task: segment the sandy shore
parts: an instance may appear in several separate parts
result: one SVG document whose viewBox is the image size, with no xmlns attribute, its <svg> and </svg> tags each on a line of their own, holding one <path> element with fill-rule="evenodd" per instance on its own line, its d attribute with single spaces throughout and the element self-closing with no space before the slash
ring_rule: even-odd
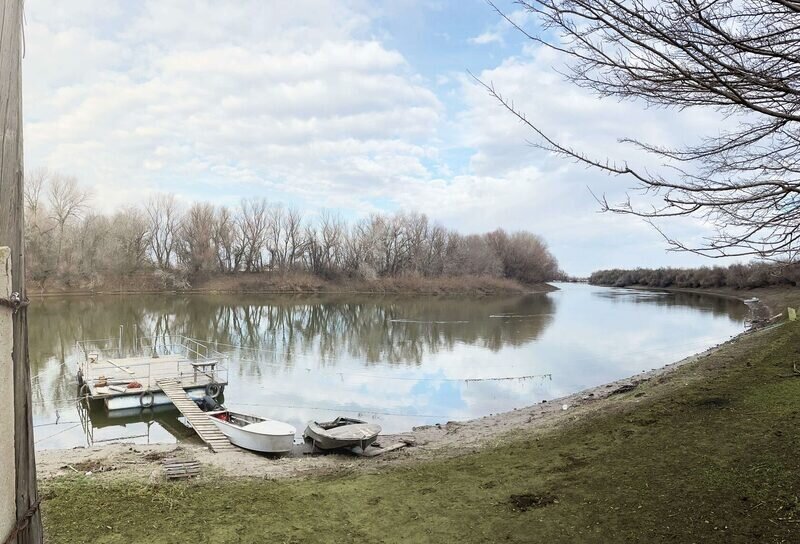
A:
<svg viewBox="0 0 800 544">
<path fill-rule="evenodd" d="M 277 458 L 258 455 L 241 450 L 229 453 L 214 454 L 203 446 L 190 444 L 150 445 L 120 444 L 64 450 L 46 450 L 37 452 L 38 474 L 43 479 L 78 473 L 86 474 L 94 478 L 133 478 L 157 481 L 163 478 L 161 462 L 165 457 L 180 457 L 198 460 L 204 466 L 204 477 L 245 477 L 265 479 L 288 478 L 339 471 L 373 471 L 390 464 L 397 465 L 477 451 L 486 446 L 497 446 L 514 437 L 515 433 L 547 431 L 606 410 L 614 410 L 617 397 L 633 398 L 633 402 L 650 393 L 639 390 L 641 385 L 646 383 L 648 392 L 667 381 L 667 375 L 684 365 L 699 361 L 720 349 L 755 331 L 746 331 L 728 341 L 664 367 L 644 372 L 628 378 L 590 388 L 567 396 L 524 408 L 467 421 L 419 427 L 398 435 L 382 435 L 379 440 L 384 446 L 405 439 L 416 444 L 372 459 L 340 454 L 318 455 L 301 455 Z"/>
</svg>

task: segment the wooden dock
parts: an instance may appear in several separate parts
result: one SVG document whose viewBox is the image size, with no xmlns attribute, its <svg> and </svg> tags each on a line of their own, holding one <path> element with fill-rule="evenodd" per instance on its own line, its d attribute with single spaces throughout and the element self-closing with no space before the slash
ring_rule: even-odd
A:
<svg viewBox="0 0 800 544">
<path fill-rule="evenodd" d="M 170 399 L 175 406 L 187 419 L 195 431 L 213 452 L 232 451 L 236 450 L 225 435 L 210 421 L 208 417 L 187 394 L 180 382 L 175 379 L 164 379 L 158 381 L 158 385 L 166 396 Z"/>
</svg>

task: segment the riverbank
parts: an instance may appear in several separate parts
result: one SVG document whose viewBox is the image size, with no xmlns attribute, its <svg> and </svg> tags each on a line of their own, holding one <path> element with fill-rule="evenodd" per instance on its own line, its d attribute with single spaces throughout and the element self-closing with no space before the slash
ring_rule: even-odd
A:
<svg viewBox="0 0 800 544">
<path fill-rule="evenodd" d="M 798 540 L 800 465 L 794 446 L 798 438 L 796 399 L 800 391 L 800 380 L 790 377 L 800 335 L 796 322 L 748 334 L 680 363 L 555 401 L 473 421 L 416 429 L 417 446 L 371 460 L 339 456 L 272 460 L 242 453 L 234 460 L 208 454 L 201 448 L 118 446 L 100 451 L 40 452 L 44 516 L 50 542 L 179 542 L 196 532 L 201 519 L 203 539 L 215 542 L 401 541 L 528 542 L 665 541 L 772 542 Z M 200 459 L 204 475 L 194 483 L 164 483 L 157 459 L 173 452 Z"/>
<path fill-rule="evenodd" d="M 659 291 L 713 295 L 745 301 L 756 297 L 764 307 L 757 310 L 761 317 L 774 317 L 778 315 L 786 315 L 786 307 L 800 307 L 800 288 L 790 287 L 768 287 L 749 289 L 719 288 L 710 289 L 700 288 L 657 288 L 648 286 L 632 285 L 623 289 L 639 289 L 651 291 Z"/>
<path fill-rule="evenodd" d="M 108 294 L 199 293 L 315 294 L 365 294 L 460 295 L 481 296 L 555 291 L 556 287 L 546 283 L 526 284 L 513 280 L 488 276 L 461 276 L 434 278 L 407 276 L 392 278 L 361 279 L 345 278 L 330 280 L 303 273 L 282 274 L 265 272 L 259 273 L 219 274 L 190 278 L 178 278 L 173 275 L 162 273 L 145 273 L 108 280 L 67 284 L 52 282 L 45 284 L 30 282 L 28 295 L 33 296 L 87 295 Z"/>
</svg>

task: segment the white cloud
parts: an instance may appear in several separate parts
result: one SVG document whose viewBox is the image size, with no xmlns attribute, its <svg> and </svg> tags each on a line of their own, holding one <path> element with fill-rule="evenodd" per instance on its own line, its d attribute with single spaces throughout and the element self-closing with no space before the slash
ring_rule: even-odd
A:
<svg viewBox="0 0 800 544">
<path fill-rule="evenodd" d="M 238 3 L 221 10 L 215 2 L 146 2 L 107 27 L 49 10 L 46 3 L 30 3 L 27 36 L 29 50 L 25 62 L 26 137 L 28 166 L 45 165 L 77 175 L 86 183 L 93 185 L 109 205 L 127 201 L 131 184 L 142 190 L 177 190 L 191 175 L 195 199 L 229 181 L 279 187 L 284 194 L 296 194 L 313 206 L 328 201 L 330 191 L 350 194 L 351 206 L 360 205 L 356 191 L 364 184 L 387 188 L 394 176 L 428 176 L 420 158 L 432 156 L 425 142 L 435 135 L 441 114 L 440 100 L 416 76 L 401 54 L 372 39 L 359 38 L 370 20 L 356 3 L 316 2 L 308 10 L 290 9 L 285 4 Z"/>
<path fill-rule="evenodd" d="M 135 201 L 151 190 L 174 191 L 182 198 L 232 202 L 251 194 L 291 202 L 308 210 L 336 207 L 357 215 L 383 208 L 417 209 L 450 226 L 473 232 L 497 228 L 532 230 L 544 234 L 568 271 L 583 274 L 598 266 L 677 262 L 664 256 L 661 237 L 635 218 L 596 214 L 598 206 L 586 186 L 620 200 L 632 181 L 604 176 L 527 146 L 533 132 L 501 107 L 466 74 L 448 71 L 423 77 L 391 39 L 375 29 L 374 18 L 387 15 L 380 6 L 358 0 L 286 3 L 251 0 L 224 5 L 206 0 L 128 2 L 76 0 L 68 9 L 54 0 L 28 1 L 24 71 L 26 160 L 28 167 L 47 166 L 76 176 L 94 189 L 97 203 L 110 207 Z M 643 109 L 637 104 L 598 99 L 564 81 L 553 68 L 562 62 L 552 51 L 526 45 L 515 55 L 490 64 L 478 77 L 494 86 L 554 137 L 598 157 L 625 158 L 652 169 L 660 165 L 616 141 L 619 136 L 632 136 L 661 144 L 681 143 L 697 134 L 718 130 L 721 119 L 701 110 L 687 114 Z M 473 43 L 510 42 L 508 22 L 494 19 Z M 671 230 L 689 238 L 702 235 L 708 228 L 699 221 L 670 223 Z M 510 15 L 517 24 L 529 24 L 529 15 L 519 10 Z M 465 55 L 479 55 L 480 49 L 464 46 Z"/>
<path fill-rule="evenodd" d="M 475 44 L 479 45 L 483 45 L 491 43 L 503 43 L 503 39 L 501 34 L 496 31 L 486 31 L 477 36 L 469 39 L 469 42 Z"/>
<path fill-rule="evenodd" d="M 598 213 L 599 205 L 588 188 L 598 195 L 606 194 L 611 202 L 621 202 L 634 184 L 630 179 L 611 177 L 532 147 L 527 142 L 536 138 L 532 130 L 507 111 L 470 77 L 463 77 L 461 90 L 466 105 L 454 121 L 457 146 L 471 149 L 469 174 L 411 184 L 407 191 L 400 191 L 396 198 L 407 209 L 420 209 L 456 227 L 479 232 L 502 226 L 508 229 L 527 229 L 544 235 L 567 270 L 581 275 L 599 267 L 628 266 L 668 262 L 675 265 L 703 262 L 689 255 L 665 255 L 666 242 L 655 230 L 638 218 Z M 694 111 L 683 114 L 642 108 L 640 104 L 599 99 L 565 81 L 553 69 L 561 60 L 551 50 L 530 48 L 521 55 L 505 59 L 499 66 L 483 71 L 478 77 L 495 88 L 554 138 L 599 159 L 614 158 L 649 169 L 661 168 L 660 161 L 617 141 L 624 135 L 663 145 L 680 144 L 693 135 L 717 130 L 722 120 L 711 112 Z M 669 232 L 683 239 L 695 240 L 710 231 L 702 221 L 687 219 L 667 222 Z"/>
</svg>

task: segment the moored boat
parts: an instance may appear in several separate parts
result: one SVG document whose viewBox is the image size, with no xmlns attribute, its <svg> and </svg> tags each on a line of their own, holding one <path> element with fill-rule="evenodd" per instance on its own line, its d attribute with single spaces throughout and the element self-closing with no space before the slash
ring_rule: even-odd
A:
<svg viewBox="0 0 800 544">
<path fill-rule="evenodd" d="M 304 433 L 305 438 L 311 441 L 315 448 L 326 450 L 360 447 L 362 451 L 375 442 L 382 429 L 379 425 L 351 418 L 341 417 L 329 422 L 310 421 Z"/>
<path fill-rule="evenodd" d="M 207 412 L 208 417 L 233 444 L 242 448 L 263 453 L 286 453 L 292 450 L 296 429 L 292 426 L 286 423 L 261 417 L 234 412 L 227 410 Z"/>
</svg>

